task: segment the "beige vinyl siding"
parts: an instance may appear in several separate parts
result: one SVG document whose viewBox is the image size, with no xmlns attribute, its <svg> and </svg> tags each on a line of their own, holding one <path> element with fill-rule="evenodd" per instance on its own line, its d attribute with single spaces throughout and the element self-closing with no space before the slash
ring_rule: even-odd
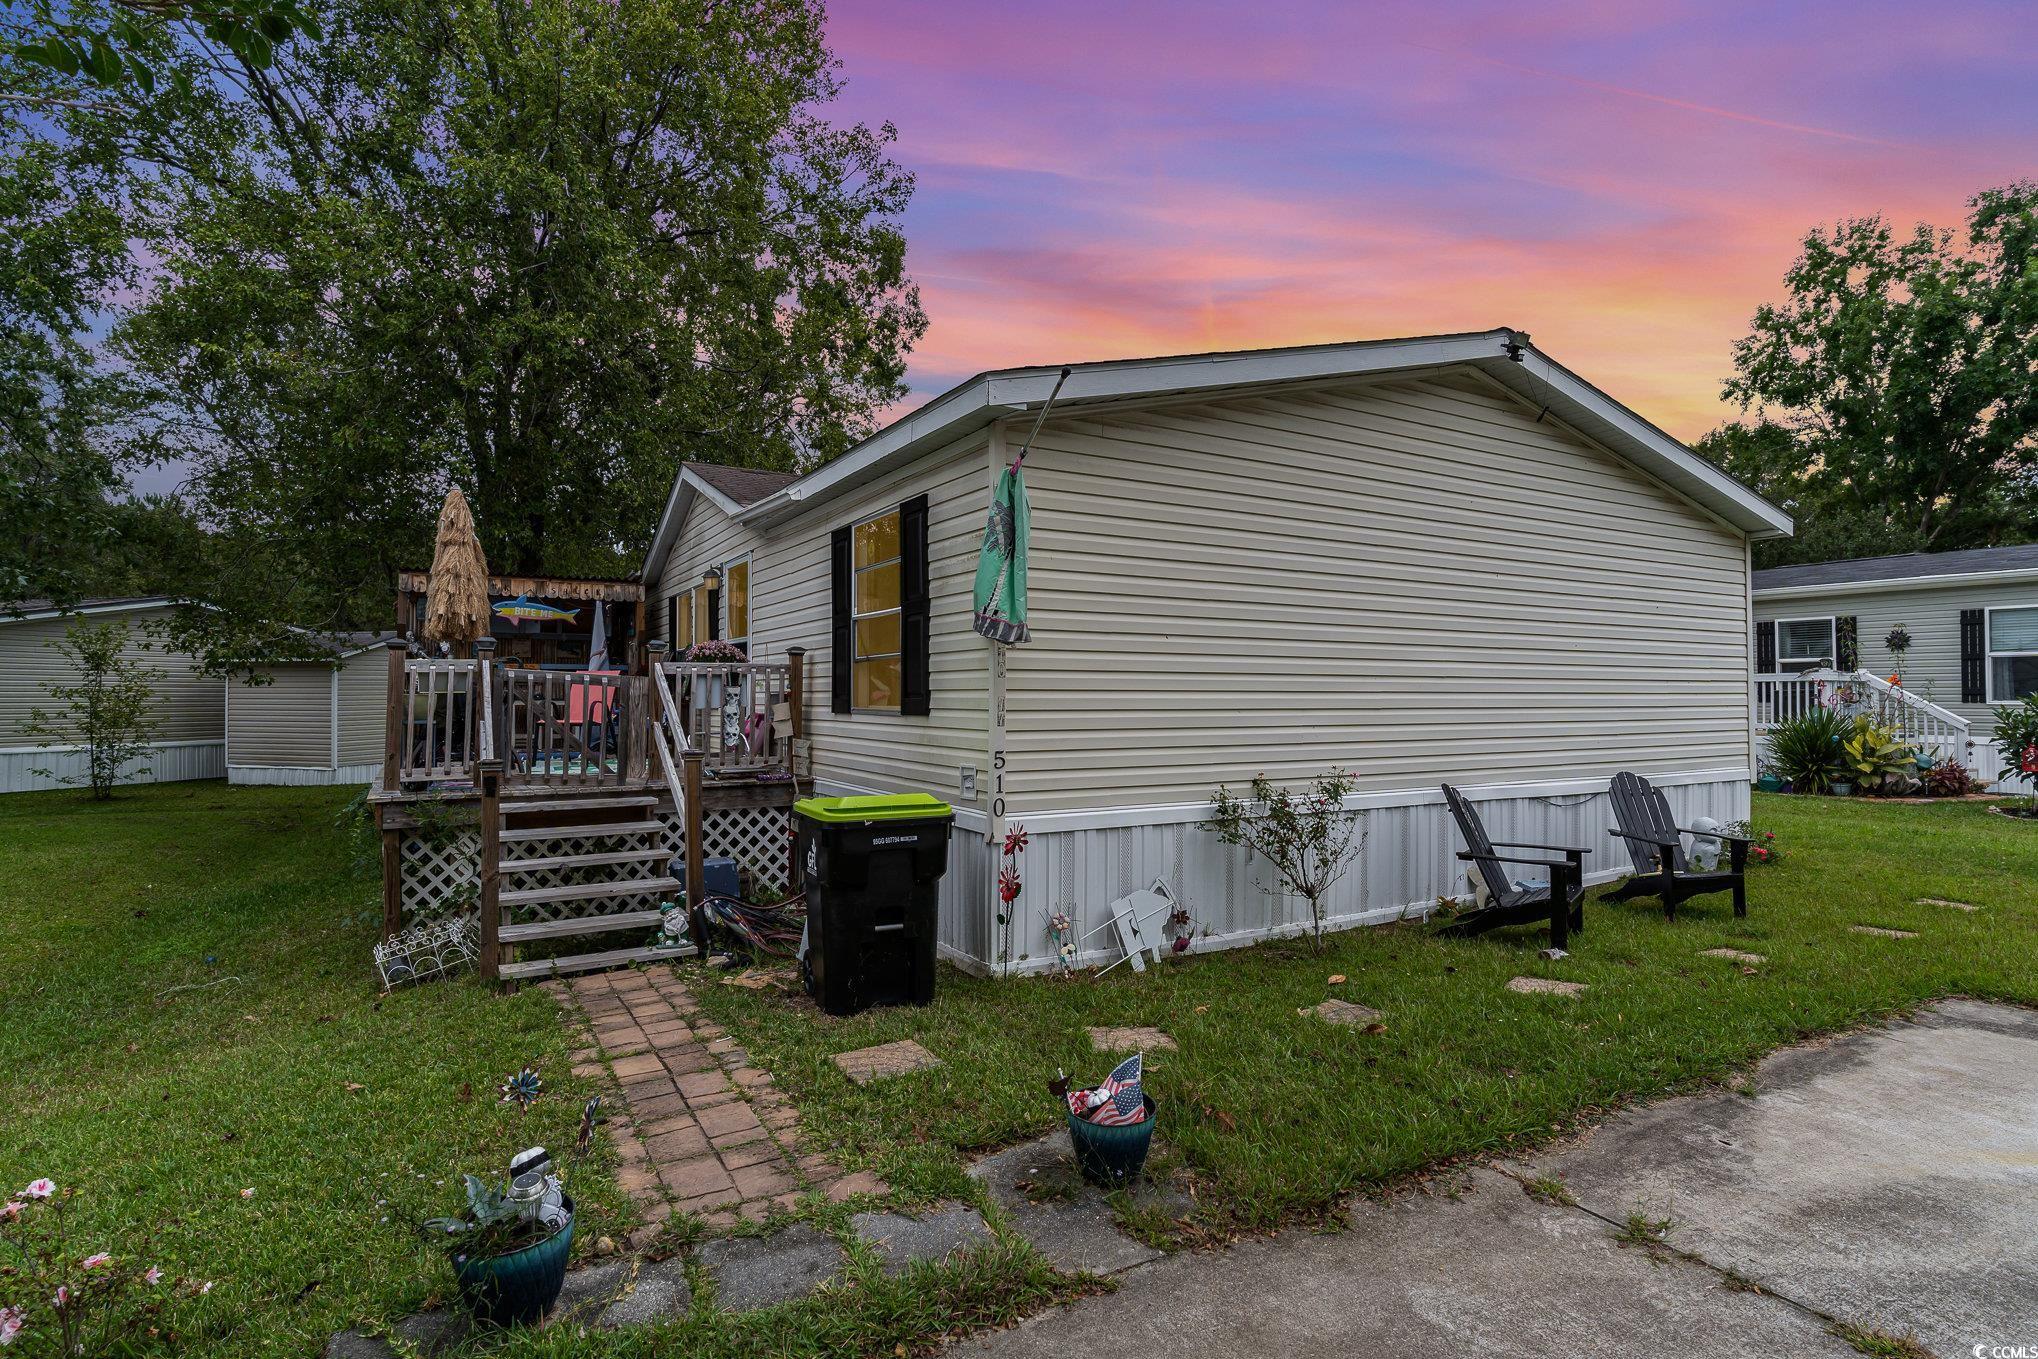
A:
<svg viewBox="0 0 2038 1359">
<path fill-rule="evenodd" d="M 751 652 L 757 660 L 781 660 L 790 646 L 807 647 L 806 708 L 817 778 L 884 791 L 931 791 L 961 807 L 982 807 L 960 797 L 959 770 L 965 765 L 985 773 L 988 738 L 986 645 L 971 628 L 973 576 L 988 503 L 987 437 L 976 436 L 930 454 L 856 491 L 835 497 L 762 537 L 734 523 L 704 499 L 696 501 L 659 579 L 657 629 L 664 629 L 663 596 L 696 581 L 704 566 L 751 554 Z M 830 712 L 831 641 L 830 542 L 833 530 L 885 511 L 920 493 L 929 496 L 930 664 L 931 709 L 927 717 L 870 711 L 843 715 Z"/>
<path fill-rule="evenodd" d="M 1961 702 L 1959 616 L 1963 609 L 2038 607 L 2038 582 L 1999 584 L 1988 583 L 1756 598 L 1754 615 L 1758 621 L 1853 616 L 1856 620 L 1859 666 L 1886 677 L 1895 671 L 1895 659 L 1884 644 L 1891 629 L 1900 623 L 1909 630 L 1913 641 L 1903 666 L 1906 688 L 1970 721 L 1970 737 L 1983 745 L 1993 739 L 1995 709 L 1990 704 Z"/>
<path fill-rule="evenodd" d="M 1655 772 L 1747 767 L 1750 752 L 1745 538 L 1476 376 L 1452 374 L 1262 394 L 1049 423 L 1030 458 L 1032 644 L 1013 649 L 1008 682 L 1008 782 L 1014 811 L 1188 803 L 1261 772 L 1293 783 L 1337 764 L 1357 773 L 1363 791 L 1597 776 L 1630 767 Z"/>
<path fill-rule="evenodd" d="M 140 659 L 154 675 L 156 728 L 151 737 L 154 742 L 219 741 L 224 733 L 224 681 L 200 674 L 195 658 L 166 650 L 146 629 L 169 618 L 168 608 L 129 611 L 86 614 L 87 621 L 120 623 L 129 626 L 128 655 Z M 54 712 L 58 705 L 47 693 L 47 683 L 74 683 L 77 677 L 69 662 L 47 643 L 62 640 L 72 619 L 59 618 L 0 621 L 0 747 L 31 745 L 36 741 L 20 732 L 32 709 L 38 707 Z"/>
<path fill-rule="evenodd" d="M 340 765 L 344 767 L 382 762 L 387 716 L 388 673 L 387 649 L 379 646 L 346 659 L 339 676 L 339 733 Z"/>
<path fill-rule="evenodd" d="M 259 672 L 269 682 L 255 685 L 235 684 L 229 695 L 228 765 L 255 767 L 332 767 L 332 667 L 324 665 L 304 664 L 267 667 Z"/>
<path fill-rule="evenodd" d="M 646 605 L 650 636 L 671 643 L 667 627 L 668 613 L 667 598 L 699 584 L 707 570 L 754 552 L 758 535 L 733 520 L 704 496 L 696 496 L 685 522 Z M 752 636 L 756 636 L 755 569 L 753 564 L 752 609 Z M 705 641 L 705 633 L 694 638 Z"/>
</svg>

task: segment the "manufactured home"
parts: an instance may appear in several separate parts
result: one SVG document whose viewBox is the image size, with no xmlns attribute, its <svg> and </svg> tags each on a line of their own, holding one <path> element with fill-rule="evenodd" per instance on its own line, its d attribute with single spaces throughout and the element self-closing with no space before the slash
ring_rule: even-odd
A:
<svg viewBox="0 0 2038 1359">
<path fill-rule="evenodd" d="M 1755 671 L 1758 676 L 1787 676 L 1820 667 L 1867 674 L 1885 684 L 1899 680 L 1902 690 L 1964 724 L 1964 749 L 1948 749 L 1986 781 L 2000 781 L 2006 773 L 1993 746 L 1995 714 L 2000 707 L 2038 693 L 2038 544 L 1925 554 L 1911 554 L 1780 567 L 1753 573 L 1753 596 L 1756 620 Z M 2013 777 L 2007 786 L 2023 789 L 2029 785 Z"/>
<path fill-rule="evenodd" d="M 47 686 L 75 683 L 78 673 L 56 647 L 74 621 L 118 623 L 128 629 L 126 653 L 147 668 L 156 692 L 155 722 L 146 753 L 124 782 L 165 782 L 220 778 L 224 773 L 224 687 L 220 678 L 204 676 L 196 658 L 168 648 L 159 633 L 178 602 L 165 596 L 85 599 L 63 608 L 44 600 L 20 601 L 0 609 L 0 793 L 60 787 L 60 780 L 83 780 L 89 763 L 83 745 L 59 739 L 48 748 L 23 730 L 33 709 L 58 710 Z M 34 773 L 46 769 L 55 779 Z"/>
<path fill-rule="evenodd" d="M 1019 454 L 1059 377 L 1052 367 L 984 373 L 888 425 L 839 458 L 797 478 L 688 463 L 681 468 L 643 568 L 650 634 L 677 650 L 708 638 L 733 642 L 757 665 L 796 664 L 808 702 L 797 729 L 818 792 L 932 791 L 957 809 L 940 915 L 943 954 L 971 969 L 1029 971 L 1050 967 L 1049 916 L 1072 916 L 1088 962 L 1116 955 L 1105 923 L 1112 900 L 1166 878 L 1209 947 L 1306 929 L 1307 905 L 1274 889 L 1264 868 L 1203 831 L 1212 792 L 1262 774 L 1296 786 L 1335 766 L 1356 775 L 1365 850 L 1327 908 L 1340 927 L 1405 918 L 1468 889 L 1440 784 L 1460 785 L 1499 838 L 1590 846 L 1589 879 L 1610 880 L 1626 867 L 1604 797 L 1610 775 L 1630 768 L 1667 791 L 1681 819 L 1745 817 L 1757 744 L 1751 705 L 1750 543 L 1791 532 L 1788 516 L 1507 329 L 1413 339 L 1084 364 L 1073 368 L 1026 455 L 1030 641 L 1005 647 L 974 631 L 972 591 L 994 483 Z M 1003 926 L 995 888 L 1006 832 L 1024 828 L 1020 896 Z"/>
</svg>

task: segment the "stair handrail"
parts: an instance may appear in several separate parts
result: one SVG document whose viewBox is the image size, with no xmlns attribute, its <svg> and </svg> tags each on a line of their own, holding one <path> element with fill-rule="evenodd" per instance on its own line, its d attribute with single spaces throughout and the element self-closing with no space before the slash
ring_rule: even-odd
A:
<svg viewBox="0 0 2038 1359">
<path fill-rule="evenodd" d="M 1883 695 L 1896 695 L 1904 705 L 1918 710 L 1956 729 L 1964 736 L 1970 725 L 1967 719 L 1899 685 L 1894 684 L 1866 669 L 1852 672 L 1836 672 L 1844 675 L 1848 681 L 1865 684 Z"/>
<path fill-rule="evenodd" d="M 679 770 L 680 759 L 692 750 L 667 677 L 666 662 L 654 661 L 650 667 L 657 711 L 656 718 L 649 727 L 664 780 L 673 799 L 675 811 L 684 822 L 686 807 L 685 791 Z"/>
</svg>

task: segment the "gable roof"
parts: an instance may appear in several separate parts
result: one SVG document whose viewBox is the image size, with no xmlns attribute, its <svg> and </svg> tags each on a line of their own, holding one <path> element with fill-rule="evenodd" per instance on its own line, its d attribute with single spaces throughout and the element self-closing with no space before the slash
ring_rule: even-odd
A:
<svg viewBox="0 0 2038 1359">
<path fill-rule="evenodd" d="M 709 486 L 740 507 L 747 507 L 798 479 L 798 473 L 732 467 L 724 465 L 696 462 L 682 464 L 684 470 L 690 470 Z"/>
<path fill-rule="evenodd" d="M 1178 395 L 1220 396 L 1283 383 L 1416 372 L 1454 367 L 1473 367 L 1576 432 L 1623 458 L 1755 539 L 1789 536 L 1792 518 L 1669 435 L 1534 348 L 1525 333 L 1504 326 L 1490 331 L 1332 344 L 1072 364 L 1054 409 L 1059 413 Z M 1006 417 L 1037 412 L 1061 376 L 1059 367 L 1026 367 L 981 373 L 882 428 L 843 455 L 749 503 L 737 503 L 684 464 L 645 561 L 647 581 L 662 567 L 694 490 L 715 500 L 737 522 L 763 529 L 864 484 L 900 464 Z"/>
<path fill-rule="evenodd" d="M 1768 568 L 1753 573 L 1752 590 L 1757 594 L 1785 591 L 1808 593 L 1823 590 L 1863 590 L 1877 588 L 1915 588 L 1927 585 L 2023 576 L 2038 578 L 2038 544 L 2022 545 L 1931 553 L 1914 553 Z"/>
</svg>

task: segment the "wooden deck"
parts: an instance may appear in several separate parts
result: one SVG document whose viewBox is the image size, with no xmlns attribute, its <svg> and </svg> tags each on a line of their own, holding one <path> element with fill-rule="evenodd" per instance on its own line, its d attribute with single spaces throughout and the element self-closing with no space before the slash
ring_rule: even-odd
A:
<svg viewBox="0 0 2038 1359">
<path fill-rule="evenodd" d="M 529 670 L 496 663 L 484 641 L 475 659 L 410 657 L 401 643 L 391 645 L 387 738 L 380 776 L 368 794 L 382 838 L 385 936 L 415 917 L 472 907 L 480 914 L 482 976 L 494 979 L 606 966 L 673 951 L 630 947 L 524 964 L 512 960 L 518 944 L 656 928 L 659 902 L 685 898 L 702 938 L 705 860 L 732 857 L 761 891 L 794 891 L 790 815 L 804 761 L 801 655 L 776 664 L 668 664 L 654 642 L 645 674 Z"/>
</svg>

